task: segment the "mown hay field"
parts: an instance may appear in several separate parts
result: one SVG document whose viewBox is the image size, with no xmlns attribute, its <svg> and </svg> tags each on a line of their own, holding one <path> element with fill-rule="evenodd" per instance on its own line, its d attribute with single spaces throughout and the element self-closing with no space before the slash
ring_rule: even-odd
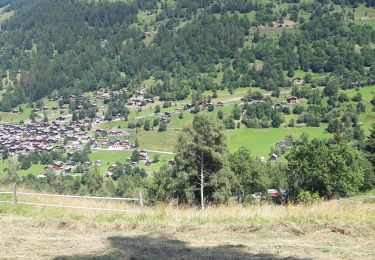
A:
<svg viewBox="0 0 375 260">
<path fill-rule="evenodd" d="M 209 207 L 203 212 L 194 207 L 182 207 L 172 203 L 146 207 L 144 215 L 140 214 L 140 206 L 136 203 L 95 201 L 82 199 L 42 198 L 19 195 L 18 200 L 45 203 L 132 210 L 134 212 L 105 212 L 80 209 L 70 209 L 4 204 L 0 204 L 0 258 L 33 259 L 112 259 L 158 259 L 162 258 L 173 259 L 237 259 L 241 258 L 268 259 L 375 259 L 375 205 L 373 199 L 361 199 L 337 200 L 309 205 L 294 205 L 280 206 L 266 203 L 246 206 L 233 205 Z M 11 195 L 2 195 L 1 200 L 11 200 Z"/>
</svg>

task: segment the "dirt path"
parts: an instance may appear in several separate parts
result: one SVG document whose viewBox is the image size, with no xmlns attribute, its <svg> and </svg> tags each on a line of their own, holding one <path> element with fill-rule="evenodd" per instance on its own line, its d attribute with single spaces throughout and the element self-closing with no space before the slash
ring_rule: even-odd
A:
<svg viewBox="0 0 375 260">
<path fill-rule="evenodd" d="M 340 227 L 330 227 L 318 228 L 314 225 L 309 225 L 302 228 L 289 224 L 266 226 L 256 226 L 252 225 L 244 226 L 227 225 L 213 226 L 166 226 L 145 223 L 133 224 L 121 222 L 110 223 L 88 222 L 65 220 L 42 220 L 9 216 L 1 216 L 0 221 L 0 259 L 7 259 L 99 259 L 179 259 L 200 259 L 204 258 L 219 259 L 360 259 L 375 259 L 375 249 L 374 226 L 358 228 Z"/>
<path fill-rule="evenodd" d="M 108 149 L 100 148 L 94 148 L 91 150 L 96 151 L 122 151 L 127 152 L 132 151 L 134 150 L 130 150 L 119 147 L 120 148 L 106 148 Z M 153 150 L 145 149 L 141 149 L 144 150 L 148 152 L 152 153 L 165 154 L 172 155 L 176 154 L 174 152 L 166 151 Z"/>
</svg>

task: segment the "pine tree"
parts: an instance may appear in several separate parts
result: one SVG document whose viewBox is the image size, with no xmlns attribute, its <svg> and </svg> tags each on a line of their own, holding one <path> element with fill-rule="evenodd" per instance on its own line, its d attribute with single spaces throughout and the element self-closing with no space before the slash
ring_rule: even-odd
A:
<svg viewBox="0 0 375 260">
<path fill-rule="evenodd" d="M 45 111 L 44 114 L 43 122 L 48 123 L 48 117 Z"/>
<path fill-rule="evenodd" d="M 165 132 L 167 129 L 167 123 L 165 121 L 161 121 L 159 124 L 159 126 L 158 131 L 161 132 Z"/>
<path fill-rule="evenodd" d="M 148 120 L 146 120 L 143 127 L 145 131 L 149 131 L 150 129 L 150 121 Z"/>
<path fill-rule="evenodd" d="M 239 105 L 238 107 L 238 103 L 237 105 L 236 103 L 233 109 L 233 118 L 236 120 L 240 120 L 241 115 L 241 111 Z"/>
<path fill-rule="evenodd" d="M 78 116 L 76 112 L 73 112 L 72 116 L 72 120 L 73 122 L 78 120 Z"/>
<path fill-rule="evenodd" d="M 2 152 L 2 158 L 3 160 L 7 160 L 9 157 L 9 151 L 7 147 L 8 146 L 4 146 Z"/>
<path fill-rule="evenodd" d="M 366 156 L 368 159 L 372 164 L 375 169 L 375 123 L 372 127 L 372 129 L 369 136 L 367 138 L 365 148 Z"/>
</svg>

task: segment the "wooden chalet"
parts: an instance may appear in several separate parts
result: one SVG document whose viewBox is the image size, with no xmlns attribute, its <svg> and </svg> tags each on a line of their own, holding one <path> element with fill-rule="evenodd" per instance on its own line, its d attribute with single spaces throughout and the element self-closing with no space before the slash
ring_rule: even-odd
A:
<svg viewBox="0 0 375 260">
<path fill-rule="evenodd" d="M 298 97 L 294 96 L 290 96 L 292 97 L 287 98 L 287 102 L 290 104 L 293 104 L 298 103 Z"/>
</svg>

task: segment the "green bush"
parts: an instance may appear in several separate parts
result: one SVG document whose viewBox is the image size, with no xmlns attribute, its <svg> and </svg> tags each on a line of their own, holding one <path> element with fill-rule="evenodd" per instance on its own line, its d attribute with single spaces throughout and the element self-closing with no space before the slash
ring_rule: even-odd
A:
<svg viewBox="0 0 375 260">
<path fill-rule="evenodd" d="M 313 193 L 308 191 L 302 190 L 298 193 L 297 200 L 300 203 L 307 204 L 311 204 L 316 203 L 320 201 L 321 201 L 321 199 L 318 193 L 316 192 Z"/>
</svg>

